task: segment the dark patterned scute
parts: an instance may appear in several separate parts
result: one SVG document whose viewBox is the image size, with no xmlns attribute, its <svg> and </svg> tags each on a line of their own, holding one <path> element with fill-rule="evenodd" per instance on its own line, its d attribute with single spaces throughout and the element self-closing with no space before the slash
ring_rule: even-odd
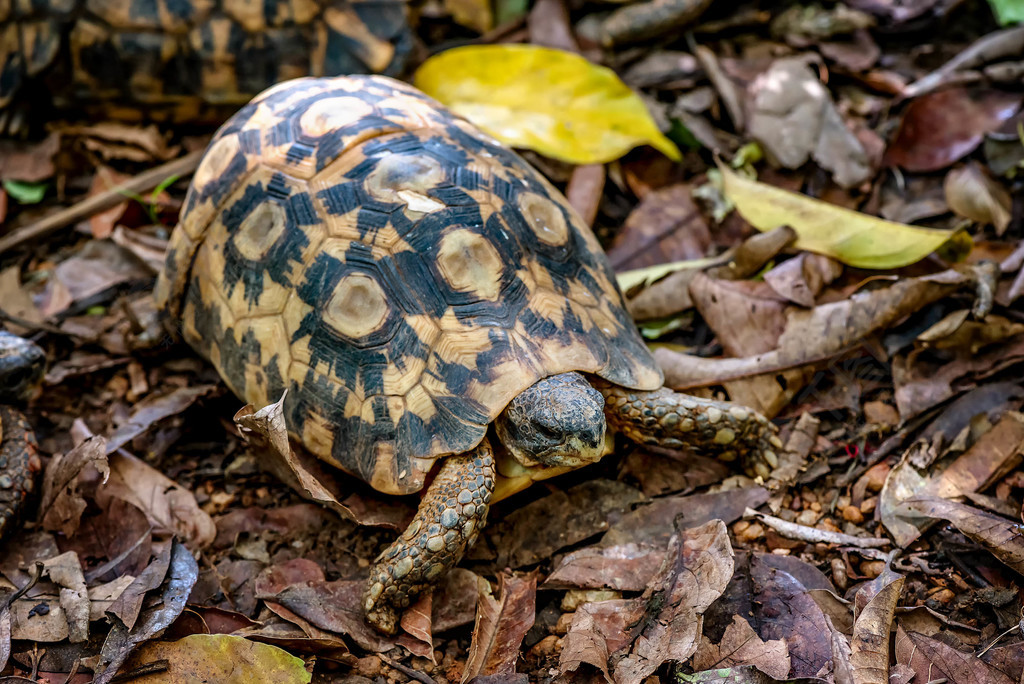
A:
<svg viewBox="0 0 1024 684">
<path fill-rule="evenodd" d="M 227 109 L 233 110 L 273 83 L 300 76 L 363 73 L 397 74 L 403 69 L 413 43 L 404 0 L 178 0 L 0 0 L 0 108 L 6 107 L 30 79 L 49 77 L 56 105 L 67 107 L 96 102 L 106 103 L 113 112 L 129 116 L 143 106 L 154 115 L 183 121 Z"/>
<path fill-rule="evenodd" d="M 609 265 L 597 241 L 559 192 L 517 155 L 411 87 L 383 76 L 292 80 L 263 93 L 220 128 L 195 176 L 156 291 L 159 303 L 182 324 L 183 337 L 214 364 L 235 393 L 259 407 L 276 401 L 286 389 L 285 413 L 290 432 L 314 454 L 358 476 L 383 492 L 404 493 L 420 489 L 435 457 L 470 451 L 510 400 L 540 378 L 572 370 L 588 372 L 632 389 L 656 389 L 663 379 L 625 309 Z"/>
</svg>

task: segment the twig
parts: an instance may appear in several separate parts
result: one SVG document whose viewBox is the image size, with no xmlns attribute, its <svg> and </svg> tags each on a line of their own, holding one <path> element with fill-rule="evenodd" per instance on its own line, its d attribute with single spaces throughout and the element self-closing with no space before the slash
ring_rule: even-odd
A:
<svg viewBox="0 0 1024 684">
<path fill-rule="evenodd" d="M 946 80 L 953 72 L 963 69 L 972 68 L 1002 57 L 1013 57 L 1019 55 L 1024 44 L 1024 27 L 1016 27 L 985 35 L 939 68 L 904 88 L 900 99 L 907 100 L 931 91 L 945 84 Z"/>
<path fill-rule="evenodd" d="M 409 668 L 404 665 L 381 654 L 378 654 L 382 661 L 390 667 L 399 671 L 422 684 L 436 684 L 436 681 L 427 674 Z"/>
<path fill-rule="evenodd" d="M 112 207 L 127 199 L 130 194 L 138 194 L 152 189 L 171 176 L 188 176 L 196 170 L 204 151 L 196 151 L 185 156 L 146 171 L 128 180 L 123 183 L 52 214 L 33 224 L 26 226 L 0 238 L 0 255 L 14 248 L 41 238 Z"/>
<path fill-rule="evenodd" d="M 864 548 L 872 548 L 893 544 L 889 539 L 881 538 L 859 537 L 842 533 L 836 533 L 790 522 L 768 515 L 760 513 L 748 507 L 744 513 L 744 517 L 756 517 L 766 525 L 787 538 L 814 543 L 826 543 Z"/>
</svg>

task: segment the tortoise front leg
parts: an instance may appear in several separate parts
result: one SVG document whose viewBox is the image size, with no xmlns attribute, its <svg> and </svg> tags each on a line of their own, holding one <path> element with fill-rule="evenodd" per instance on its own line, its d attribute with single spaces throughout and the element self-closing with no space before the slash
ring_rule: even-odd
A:
<svg viewBox="0 0 1024 684">
<path fill-rule="evenodd" d="M 608 424 L 635 442 L 673 448 L 686 446 L 713 451 L 723 460 L 730 461 L 741 458 L 745 471 L 752 476 L 768 477 L 770 470 L 778 465 L 776 450 L 782 447 L 774 425 L 764 417 L 751 409 L 727 402 L 705 400 L 664 388 L 653 391 L 633 391 L 601 381 L 593 383 L 605 395 Z"/>
<path fill-rule="evenodd" d="M 445 458 L 432 485 L 426 489 L 416 515 L 404 533 L 379 556 L 371 570 L 364 598 L 364 608 L 367 620 L 382 633 L 396 634 L 401 613 L 425 590 L 429 588 L 461 560 L 465 552 L 473 543 L 486 520 L 490 500 L 494 489 L 495 467 L 491 448 L 486 438 L 476 449 L 466 454 Z"/>
</svg>

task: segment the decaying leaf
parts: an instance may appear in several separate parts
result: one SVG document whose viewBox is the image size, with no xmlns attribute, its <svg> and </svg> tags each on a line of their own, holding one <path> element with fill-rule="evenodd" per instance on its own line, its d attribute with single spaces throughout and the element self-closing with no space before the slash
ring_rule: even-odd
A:
<svg viewBox="0 0 1024 684">
<path fill-rule="evenodd" d="M 167 661 L 166 669 L 144 677 L 144 681 L 160 684 L 182 682 L 220 682 L 226 684 L 270 683 L 281 684 L 306 684 L 312 680 L 302 660 L 277 647 L 226 634 L 195 634 L 173 642 L 151 642 L 139 648 L 126 666 L 127 670 L 156 661 Z"/>
<path fill-rule="evenodd" d="M 102 437 L 94 436 L 82 442 L 66 454 L 57 454 L 49 462 L 44 473 L 42 494 L 40 505 L 40 516 L 43 528 L 50 531 L 60 531 L 69 537 L 77 531 L 81 517 L 87 504 L 79 490 L 81 477 L 90 465 L 104 483 L 109 475 L 109 466 L 107 460 L 106 441 Z"/>
<path fill-rule="evenodd" d="M 964 534 L 979 544 L 1001 562 L 1019 573 L 1024 573 L 1024 538 L 1021 524 L 983 511 L 967 505 L 941 499 L 924 497 L 906 500 L 903 506 L 912 513 L 923 516 L 947 520 Z"/>
<path fill-rule="evenodd" d="M 897 631 L 895 646 L 896 662 L 910 666 L 916 674 L 915 680 L 934 681 L 938 679 L 965 684 L 1016 684 L 1009 677 L 970 653 L 962 652 L 943 642 L 924 635 L 905 631 L 901 627 Z"/>
<path fill-rule="evenodd" d="M 954 234 L 948 231 L 916 227 L 885 220 L 746 178 L 719 163 L 725 194 L 735 205 L 738 212 L 753 226 L 762 231 L 769 231 L 782 226 L 790 226 L 797 234 L 796 248 L 828 256 L 848 265 L 868 269 L 896 268 L 917 262 L 933 252 L 952 238 Z"/>
<path fill-rule="evenodd" d="M 731 623 L 726 629 L 720 642 L 714 645 L 706 636 L 701 638 L 701 642 L 692 660 L 692 667 L 696 670 L 708 670 L 714 668 L 724 668 L 741 665 L 750 665 L 755 666 L 768 676 L 778 679 L 786 678 L 790 670 L 790 656 L 785 640 L 763 641 L 743 617 L 736 615 Z"/>
<path fill-rule="evenodd" d="M 890 631 L 895 609 L 905 580 L 901 577 L 889 584 L 874 596 L 857 618 L 854 627 L 850 660 L 855 681 L 859 684 L 888 684 Z"/>
<path fill-rule="evenodd" d="M 489 582 L 482 578 L 478 579 L 478 594 L 477 615 L 467 662 L 462 677 L 463 684 L 478 675 L 499 675 L 514 673 L 522 640 L 534 623 L 537 577 L 532 574 L 525 578 L 503 573 L 499 578 L 498 597 L 493 597 Z"/>
<path fill-rule="evenodd" d="M 676 161 L 682 157 L 675 145 L 660 132 L 642 100 L 617 78 L 613 71 L 593 64 L 578 54 L 537 46 L 508 44 L 469 46 L 450 49 L 425 61 L 414 75 L 414 85 L 510 146 L 532 149 L 555 158 L 578 164 L 604 163 L 616 159 L 637 145 L 650 144 Z"/>
<path fill-rule="evenodd" d="M 80 643 L 86 641 L 89 636 L 90 601 L 82 568 L 77 553 L 70 551 L 43 562 L 46 573 L 54 583 L 60 587 L 59 593 L 60 603 L 68 623 L 68 637 L 71 643 Z"/>
<path fill-rule="evenodd" d="M 544 588 L 574 587 L 593 589 L 606 589 L 622 591 L 644 591 L 659 570 L 664 558 L 664 546 L 629 543 L 610 547 L 587 547 L 567 554 L 544 582 Z"/>
<path fill-rule="evenodd" d="M 952 170 L 945 176 L 944 187 L 945 197 L 950 209 L 959 215 L 982 224 L 992 224 L 995 228 L 997 235 L 1002 235 L 1009 225 L 1012 217 L 1012 200 L 1010 195 L 1002 185 L 993 179 L 987 170 L 976 162 L 969 162 L 963 166 Z"/>
<path fill-rule="evenodd" d="M 149 640 L 166 628 L 179 616 L 198 577 L 198 564 L 183 544 L 174 540 L 168 573 L 160 589 L 160 601 L 142 613 L 133 628 L 129 629 L 117 619 L 113 618 L 113 625 L 103 644 L 94 680 L 94 684 L 109 684 L 125 660 L 139 644 Z"/>
</svg>

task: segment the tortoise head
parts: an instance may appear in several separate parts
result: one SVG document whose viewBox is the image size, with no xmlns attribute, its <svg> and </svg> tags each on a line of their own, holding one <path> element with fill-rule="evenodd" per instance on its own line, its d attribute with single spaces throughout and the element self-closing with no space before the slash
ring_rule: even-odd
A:
<svg viewBox="0 0 1024 684">
<path fill-rule="evenodd" d="M 527 466 L 536 465 L 578 467 L 599 460 L 604 452 L 606 422 L 604 410 L 605 400 L 601 393 L 594 389 L 580 373 L 568 372 L 541 379 L 516 397 L 496 419 L 495 428 L 499 439 L 520 464 Z"/>
<path fill-rule="evenodd" d="M 45 353 L 34 343 L 0 329 L 0 403 L 23 401 L 42 377 L 45 364 Z"/>
</svg>

